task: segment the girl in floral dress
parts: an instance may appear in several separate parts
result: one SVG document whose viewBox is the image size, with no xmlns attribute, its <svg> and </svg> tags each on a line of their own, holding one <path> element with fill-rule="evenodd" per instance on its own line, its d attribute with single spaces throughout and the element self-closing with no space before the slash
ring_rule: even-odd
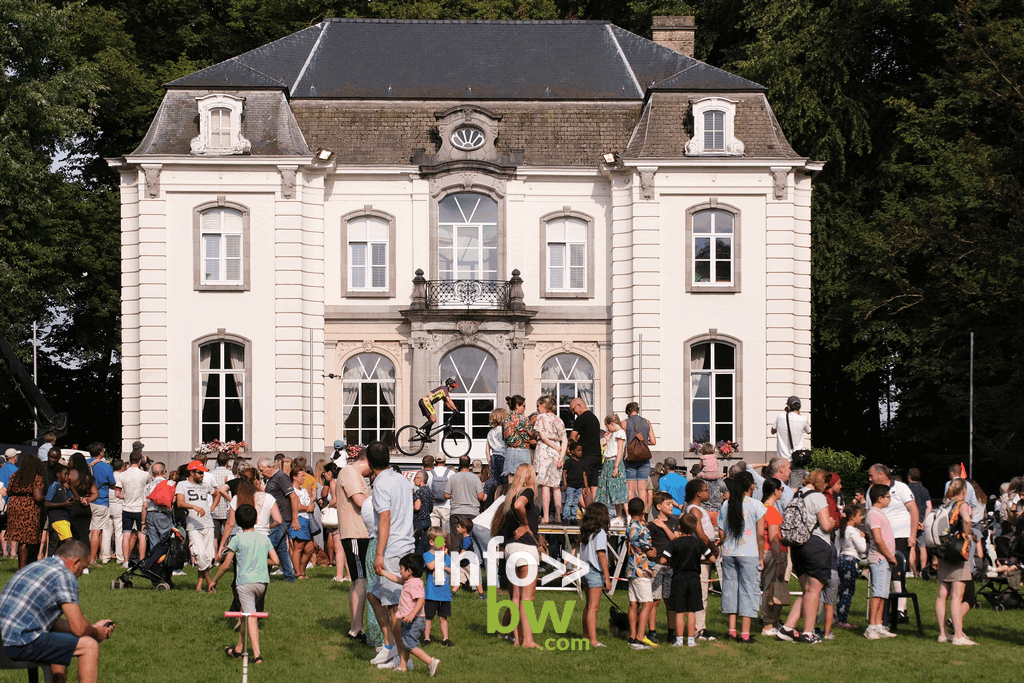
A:
<svg viewBox="0 0 1024 683">
<path fill-rule="evenodd" d="M 533 428 L 528 419 L 524 416 L 525 408 L 525 398 L 519 395 L 505 397 L 509 408 L 509 414 L 502 422 L 502 435 L 506 446 L 504 468 L 505 475 L 510 483 L 518 466 L 525 463 L 532 464 L 530 442 L 533 437 Z"/>
<path fill-rule="evenodd" d="M 626 526 L 628 520 L 625 515 L 625 504 L 628 499 L 628 494 L 622 461 L 625 449 L 625 434 L 621 426 L 620 419 L 616 413 L 610 413 L 604 420 L 607 429 L 606 436 L 607 443 L 604 448 L 604 460 L 596 498 L 600 502 L 608 506 L 609 510 L 613 509 L 617 512 L 612 524 L 616 526 Z"/>
<path fill-rule="evenodd" d="M 563 422 L 557 415 L 554 400 L 549 395 L 538 398 L 537 407 L 539 413 L 534 428 L 538 438 L 535 454 L 535 465 L 543 512 L 542 523 L 549 524 L 550 498 L 554 498 L 555 520 L 561 519 L 561 471 L 568 445 L 568 440 Z"/>
</svg>

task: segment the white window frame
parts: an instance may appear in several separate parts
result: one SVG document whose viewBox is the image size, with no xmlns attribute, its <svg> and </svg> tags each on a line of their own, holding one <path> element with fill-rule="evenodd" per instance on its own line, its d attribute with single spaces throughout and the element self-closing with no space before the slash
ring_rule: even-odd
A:
<svg viewBox="0 0 1024 683">
<path fill-rule="evenodd" d="M 694 135 L 685 145 L 685 153 L 689 156 L 707 155 L 722 156 L 742 156 L 744 152 L 744 143 L 735 137 L 735 127 L 736 101 L 718 97 L 710 97 L 694 101 L 691 108 L 693 119 Z M 705 114 L 709 112 L 721 112 L 724 117 L 724 144 L 722 148 L 707 148 L 705 137 Z"/>
<path fill-rule="evenodd" d="M 397 406 L 393 403 L 389 404 L 382 398 L 383 392 L 382 385 L 391 383 L 391 394 L 397 398 L 397 367 L 391 358 L 375 352 L 356 353 L 342 363 L 342 406 L 341 425 L 347 441 L 352 444 L 359 443 L 366 445 L 374 439 L 363 440 L 364 433 L 371 432 L 377 434 L 374 438 L 392 444 L 397 426 Z M 364 408 L 374 408 L 377 416 L 377 427 L 363 426 L 363 412 Z M 376 404 L 364 404 L 362 390 L 364 384 L 372 384 L 375 388 Z M 345 402 L 345 387 L 356 385 L 356 402 L 349 404 Z M 380 426 L 386 410 L 390 410 L 392 423 L 390 428 Z M 378 371 L 388 365 L 395 376 L 393 378 L 381 377 Z M 356 411 L 357 427 L 350 427 L 348 424 L 352 411 Z M 359 371 L 361 377 L 348 377 L 350 369 Z M 352 431 L 358 436 L 352 440 Z"/>
<path fill-rule="evenodd" d="M 541 238 L 540 251 L 540 297 L 545 298 L 593 298 L 595 275 L 594 219 L 590 216 L 572 209 L 568 206 L 559 211 L 550 213 L 541 217 L 540 222 Z M 583 287 L 573 288 L 568 286 L 570 271 L 567 258 L 563 263 L 563 282 L 566 286 L 555 288 L 551 282 L 551 245 L 566 244 L 565 257 L 569 257 L 569 244 L 578 244 L 582 242 L 552 239 L 551 230 L 559 221 L 564 227 L 567 220 L 581 221 L 585 226 L 584 263 Z"/>
<path fill-rule="evenodd" d="M 197 155 L 221 155 L 246 154 L 251 151 L 251 142 L 242 135 L 242 122 L 245 99 L 222 93 L 196 97 L 198 112 L 199 134 L 190 141 L 191 153 Z M 228 111 L 229 134 L 225 140 L 220 132 L 215 138 L 213 134 L 213 112 Z M 218 126 L 218 131 L 223 130 L 222 126 Z"/>
<path fill-rule="evenodd" d="M 587 358 L 577 353 L 571 352 L 559 352 L 545 359 L 541 365 L 541 376 L 540 380 L 541 394 L 551 396 L 556 402 L 556 412 L 563 421 L 567 429 L 571 431 L 575 417 L 569 409 L 569 403 L 561 403 L 560 385 L 569 384 L 573 385 L 573 398 L 581 398 L 590 410 L 596 399 L 596 374 L 593 363 Z M 581 363 L 589 367 L 590 379 L 573 379 L 572 375 Z M 551 368 L 552 362 L 557 369 L 558 378 L 544 378 L 545 369 Z M 587 401 L 580 391 L 581 386 L 589 390 L 591 401 Z"/>
<path fill-rule="evenodd" d="M 435 254 L 435 263 L 439 280 L 455 281 L 464 279 L 471 280 L 496 281 L 501 279 L 502 267 L 501 257 L 502 249 L 502 234 L 500 228 L 501 205 L 492 197 L 487 194 L 476 192 L 451 193 L 439 201 L 438 236 L 438 248 Z M 459 262 L 459 230 L 476 230 L 477 244 L 475 251 L 477 267 L 472 277 L 464 277 L 460 275 Z M 464 219 L 459 222 L 441 222 L 440 217 L 440 205 L 453 197 Z M 480 202 L 493 202 L 496 215 L 495 221 L 477 220 Z M 452 250 L 451 267 L 450 271 L 441 270 L 441 249 Z M 451 246 L 441 245 L 440 230 L 441 225 L 450 227 L 451 235 Z M 493 227 L 495 238 L 492 246 L 485 245 L 484 232 L 486 227 Z M 484 267 L 488 250 L 493 252 L 495 269 L 486 271 Z M 469 198 L 476 198 L 476 202 Z"/>
<path fill-rule="evenodd" d="M 216 373 L 221 376 L 220 407 L 220 425 L 219 434 L 222 440 L 226 436 L 224 418 L 224 375 L 232 371 L 224 369 L 205 371 L 201 369 L 201 348 L 214 343 L 230 343 L 243 347 L 243 385 L 241 395 L 242 407 L 242 437 L 252 449 L 252 344 L 250 340 L 242 336 L 228 333 L 219 329 L 217 333 L 198 338 L 192 342 L 192 366 L 193 388 L 192 392 L 193 414 L 192 443 L 200 443 L 203 439 L 203 412 L 205 397 L 202 390 L 202 374 Z M 222 348 L 222 366 L 224 365 Z"/>
<path fill-rule="evenodd" d="M 685 260 L 685 291 L 692 293 L 737 293 L 741 291 L 741 215 L 738 208 L 718 202 L 715 197 L 711 201 L 690 207 L 686 212 L 685 233 L 687 256 Z M 695 233 L 693 228 L 697 215 L 708 211 L 717 211 L 731 216 L 733 225 L 732 233 L 729 237 L 731 244 L 731 280 L 727 282 L 704 281 L 696 282 L 696 240 L 702 236 L 710 236 L 713 241 L 718 235 L 723 237 L 728 233 Z M 714 241 L 712 242 L 711 274 L 715 274 Z"/>
<path fill-rule="evenodd" d="M 705 335 L 687 341 L 685 346 L 686 374 L 684 381 L 686 414 L 686 431 L 688 442 L 694 440 L 694 415 L 693 406 L 695 395 L 694 377 L 706 375 L 709 379 L 709 409 L 708 418 L 709 432 L 707 442 L 716 443 L 724 438 L 721 434 L 716 433 L 718 424 L 732 424 L 732 435 L 730 440 L 741 444 L 742 408 L 742 346 L 738 339 L 716 334 L 713 336 Z M 692 369 L 692 355 L 694 348 L 702 344 L 711 344 L 712 366 L 710 370 Z M 717 343 L 733 347 L 733 369 L 718 369 L 714 347 Z M 731 388 L 732 396 L 719 399 L 715 396 L 716 378 L 720 376 L 729 376 L 731 380 Z M 718 411 L 716 400 L 732 400 L 732 420 L 727 422 L 716 419 Z"/>
<path fill-rule="evenodd" d="M 362 210 L 354 211 L 342 216 L 341 221 L 340 241 L 342 252 L 340 271 L 342 295 L 349 298 L 395 298 L 396 220 L 394 216 L 385 212 L 373 209 L 372 205 L 366 205 Z M 362 239 L 353 238 L 351 226 L 357 225 L 360 221 L 364 221 L 369 218 L 387 221 L 387 245 L 385 251 L 386 265 L 385 283 L 383 287 L 368 286 L 359 288 L 352 286 L 352 244 L 366 243 L 370 252 L 369 245 L 380 241 L 368 242 Z M 369 277 L 370 273 L 369 266 L 365 266 Z"/>
<path fill-rule="evenodd" d="M 193 215 L 194 275 L 194 289 L 198 291 L 246 291 L 250 289 L 250 212 L 247 206 L 227 201 L 224 196 L 219 196 L 215 202 L 210 202 L 194 207 Z M 226 280 L 226 242 L 225 235 L 234 233 L 227 233 L 222 230 L 212 231 L 204 226 L 204 217 L 211 212 L 228 212 L 240 213 L 240 230 L 241 240 L 240 271 L 241 279 L 237 281 Z M 220 276 L 216 279 L 207 278 L 206 267 L 206 235 L 219 234 L 221 266 L 218 271 Z"/>
</svg>

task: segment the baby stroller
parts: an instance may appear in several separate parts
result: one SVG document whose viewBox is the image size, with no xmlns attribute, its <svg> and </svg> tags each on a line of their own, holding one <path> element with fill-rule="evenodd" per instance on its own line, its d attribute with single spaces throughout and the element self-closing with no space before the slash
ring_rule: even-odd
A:
<svg viewBox="0 0 1024 683">
<path fill-rule="evenodd" d="M 189 553 L 186 533 L 183 527 L 175 525 L 167 536 L 153 547 L 142 561 L 129 561 L 127 570 L 116 580 L 112 582 L 111 589 L 133 588 L 132 578 L 137 575 L 152 582 L 157 591 L 171 590 L 174 586 L 171 578 L 174 570 L 181 569 L 189 558 Z"/>
<path fill-rule="evenodd" d="M 1019 592 L 1022 585 L 1022 567 L 1024 567 L 1024 534 L 1019 530 L 1010 535 L 999 536 L 994 539 L 997 561 L 1004 567 L 1014 567 L 1008 571 L 998 572 L 992 567 L 987 570 L 977 594 L 982 596 L 988 601 L 995 611 L 1024 607 L 1024 596 Z"/>
</svg>

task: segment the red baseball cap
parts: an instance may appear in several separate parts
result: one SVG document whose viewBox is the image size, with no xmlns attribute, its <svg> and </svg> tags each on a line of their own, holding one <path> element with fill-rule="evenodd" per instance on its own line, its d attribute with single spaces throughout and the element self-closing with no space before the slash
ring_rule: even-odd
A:
<svg viewBox="0 0 1024 683">
<path fill-rule="evenodd" d="M 194 471 L 206 472 L 210 470 L 200 461 L 198 460 L 193 460 L 187 467 L 187 471 L 191 472 Z"/>
</svg>

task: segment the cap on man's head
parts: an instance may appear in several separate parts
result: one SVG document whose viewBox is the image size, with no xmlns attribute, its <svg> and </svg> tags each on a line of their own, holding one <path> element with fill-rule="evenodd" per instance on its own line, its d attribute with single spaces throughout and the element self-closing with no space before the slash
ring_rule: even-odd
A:
<svg viewBox="0 0 1024 683">
<path fill-rule="evenodd" d="M 187 471 L 192 472 L 194 471 L 205 472 L 209 471 L 207 467 L 199 460 L 192 460 L 187 467 Z"/>
<path fill-rule="evenodd" d="M 674 470 L 677 468 L 677 464 L 676 460 L 672 457 L 668 457 L 664 459 L 664 466 L 668 469 Z"/>
<path fill-rule="evenodd" d="M 5 452 L 5 458 L 9 459 L 19 457 L 20 453 L 17 449 L 13 448 L 8 448 Z"/>
<path fill-rule="evenodd" d="M 482 471 L 483 464 L 480 459 L 474 459 L 471 466 L 471 471 L 478 474 Z"/>
<path fill-rule="evenodd" d="M 345 441 L 341 439 L 338 439 L 334 441 L 334 448 L 335 450 L 339 450 L 343 449 L 347 446 L 346 445 Z"/>
<path fill-rule="evenodd" d="M 134 441 L 132 445 L 132 450 L 141 450 L 145 448 L 144 444 L 140 441 Z"/>
<path fill-rule="evenodd" d="M 791 409 L 795 410 L 799 410 L 801 406 L 801 402 L 798 396 L 790 396 L 787 400 L 787 406 Z"/>
</svg>

